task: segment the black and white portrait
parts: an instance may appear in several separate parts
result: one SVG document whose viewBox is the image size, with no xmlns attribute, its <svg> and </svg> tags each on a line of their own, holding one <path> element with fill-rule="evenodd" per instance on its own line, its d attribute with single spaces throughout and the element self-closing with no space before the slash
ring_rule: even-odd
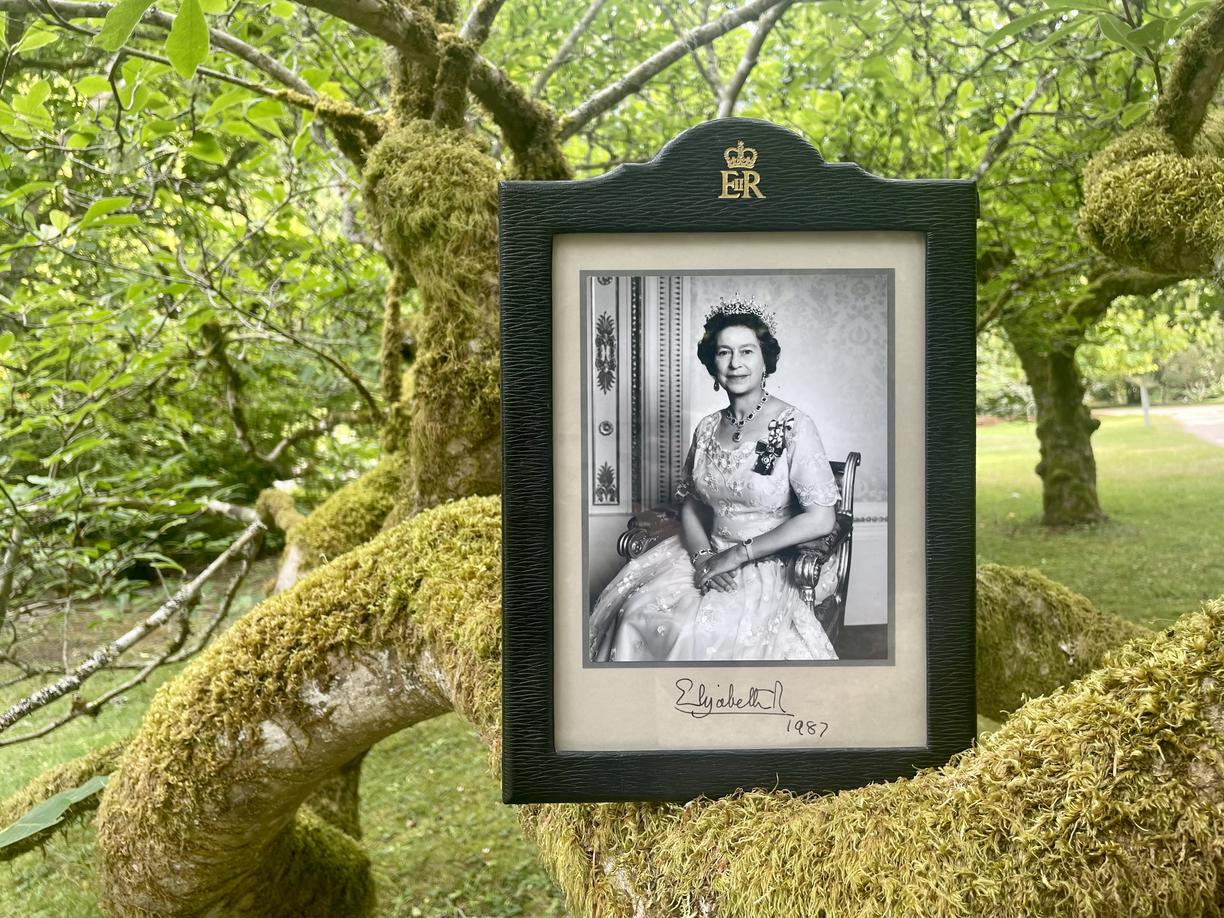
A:
<svg viewBox="0 0 1224 918">
<path fill-rule="evenodd" d="M 890 359 L 894 274 L 887 268 L 751 272 L 583 274 L 583 467 L 585 502 L 585 665 L 882 661 L 889 659 L 892 600 L 889 520 L 892 474 Z"/>
</svg>

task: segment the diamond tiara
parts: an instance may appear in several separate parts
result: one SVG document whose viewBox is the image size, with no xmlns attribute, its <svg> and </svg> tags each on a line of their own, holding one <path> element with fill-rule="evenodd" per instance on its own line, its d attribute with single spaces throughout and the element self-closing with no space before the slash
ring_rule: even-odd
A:
<svg viewBox="0 0 1224 918">
<path fill-rule="evenodd" d="M 772 335 L 776 335 L 777 331 L 776 314 L 772 311 L 768 311 L 762 306 L 756 304 L 754 296 L 744 300 L 737 295 L 729 300 L 723 297 L 719 297 L 719 303 L 708 311 L 705 317 L 706 322 L 717 315 L 740 315 L 745 314 L 755 316 L 765 324 Z"/>
</svg>

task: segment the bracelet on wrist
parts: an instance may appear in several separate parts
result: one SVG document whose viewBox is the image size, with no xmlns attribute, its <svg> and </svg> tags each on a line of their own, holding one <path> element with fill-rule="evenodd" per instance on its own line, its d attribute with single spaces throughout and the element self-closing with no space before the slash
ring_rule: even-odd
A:
<svg viewBox="0 0 1224 918">
<path fill-rule="evenodd" d="M 756 559 L 752 548 L 753 538 L 751 537 L 743 540 L 741 544 L 745 551 L 746 557 L 748 562 L 754 562 Z"/>
<path fill-rule="evenodd" d="M 689 555 L 691 565 L 696 566 L 701 558 L 707 556 L 715 554 L 712 548 L 707 547 Z"/>
</svg>

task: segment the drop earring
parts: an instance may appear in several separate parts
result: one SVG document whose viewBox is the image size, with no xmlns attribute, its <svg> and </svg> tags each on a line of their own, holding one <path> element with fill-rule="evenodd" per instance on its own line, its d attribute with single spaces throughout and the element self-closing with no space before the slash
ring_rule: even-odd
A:
<svg viewBox="0 0 1224 918">
<path fill-rule="evenodd" d="M 769 372 L 764 372 L 762 378 L 762 389 L 764 390 L 766 386 L 766 382 L 769 376 Z"/>
<path fill-rule="evenodd" d="M 719 383 L 716 379 L 713 383 L 713 390 L 716 392 L 720 390 L 720 385 Z"/>
</svg>

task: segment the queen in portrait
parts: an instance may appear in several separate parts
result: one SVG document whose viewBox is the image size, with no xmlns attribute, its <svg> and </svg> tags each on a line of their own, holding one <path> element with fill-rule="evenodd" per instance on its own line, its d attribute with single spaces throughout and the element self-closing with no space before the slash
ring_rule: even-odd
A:
<svg viewBox="0 0 1224 918">
<path fill-rule="evenodd" d="M 768 391 L 768 379 L 776 372 L 781 351 L 773 314 L 754 302 L 723 300 L 708 313 L 696 354 L 713 379 L 713 389 L 726 393 L 727 407 L 702 418 L 694 430 L 681 486 L 680 534 L 664 540 L 624 567 L 598 597 L 590 619 L 590 655 L 595 662 L 837 659 L 833 646 L 793 580 L 786 550 L 830 532 L 835 524 L 834 508 L 840 496 L 814 422 L 807 414 Z M 814 590 L 817 603 L 834 591 L 836 577 L 832 565 L 825 565 Z"/>
</svg>

